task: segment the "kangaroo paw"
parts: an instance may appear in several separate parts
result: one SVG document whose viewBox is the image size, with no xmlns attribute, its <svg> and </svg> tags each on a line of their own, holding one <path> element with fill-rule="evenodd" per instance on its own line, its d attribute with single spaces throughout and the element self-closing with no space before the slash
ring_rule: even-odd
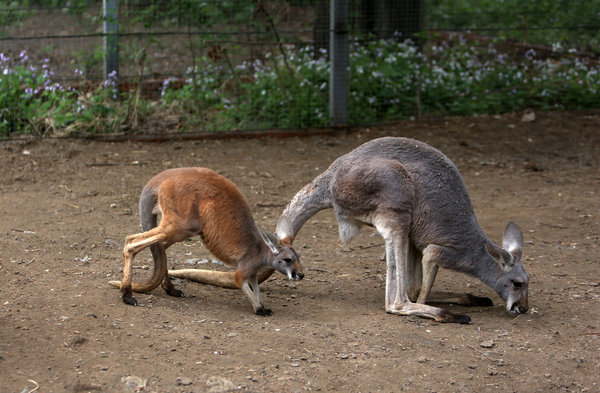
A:
<svg viewBox="0 0 600 393">
<path fill-rule="evenodd" d="M 471 319 L 468 315 L 460 314 L 455 314 L 444 310 L 443 314 L 441 316 L 438 320 L 439 322 L 448 323 L 452 323 L 469 324 L 471 320 Z"/>
<path fill-rule="evenodd" d="M 123 294 L 122 297 L 123 302 L 126 304 L 134 306 L 137 306 L 137 300 L 132 296 Z"/>
<path fill-rule="evenodd" d="M 453 322 L 463 324 L 469 324 L 471 320 L 471 319 L 468 315 L 460 314 L 456 314 Z"/>
<path fill-rule="evenodd" d="M 176 297 L 184 297 L 183 291 L 173 288 L 170 289 L 165 289 L 166 293 L 171 296 Z"/>
<path fill-rule="evenodd" d="M 272 315 L 272 310 L 262 307 L 256 310 L 255 311 L 256 315 L 261 316 L 268 316 Z"/>
<path fill-rule="evenodd" d="M 481 297 L 470 294 L 465 294 L 466 298 L 465 304 L 463 305 L 470 306 L 485 306 L 483 307 L 493 306 L 493 301 L 489 298 L 485 297 Z"/>
</svg>

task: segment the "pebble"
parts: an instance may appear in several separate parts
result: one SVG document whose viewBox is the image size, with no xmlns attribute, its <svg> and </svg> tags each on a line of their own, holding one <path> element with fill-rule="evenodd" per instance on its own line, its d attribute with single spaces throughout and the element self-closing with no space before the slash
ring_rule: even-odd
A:
<svg viewBox="0 0 600 393">
<path fill-rule="evenodd" d="M 219 376 L 212 376 L 207 379 L 206 384 L 207 389 L 208 387 L 207 393 L 224 393 L 233 391 L 238 390 L 236 386 L 229 380 L 223 377 Z"/>
<path fill-rule="evenodd" d="M 123 377 L 121 381 L 125 384 L 125 391 L 128 392 L 138 392 L 144 390 L 146 386 L 147 382 L 147 380 L 136 376 L 126 376 L 128 377 Z"/>
<path fill-rule="evenodd" d="M 484 348 L 491 348 L 495 346 L 495 342 L 492 340 L 487 340 L 480 343 L 480 346 Z"/>
<path fill-rule="evenodd" d="M 86 338 L 80 335 L 74 335 L 69 341 L 69 346 L 72 347 L 83 344 L 86 340 Z"/>
<path fill-rule="evenodd" d="M 191 378 L 185 377 L 178 377 L 176 380 L 177 387 L 178 386 L 188 386 L 193 384 L 193 380 Z"/>
</svg>

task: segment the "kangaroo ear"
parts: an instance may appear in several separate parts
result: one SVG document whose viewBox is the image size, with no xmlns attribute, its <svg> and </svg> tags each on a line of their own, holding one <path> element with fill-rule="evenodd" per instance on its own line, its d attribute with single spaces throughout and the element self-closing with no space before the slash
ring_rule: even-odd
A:
<svg viewBox="0 0 600 393">
<path fill-rule="evenodd" d="M 274 255 L 278 255 L 280 251 L 276 244 L 277 242 L 277 238 L 273 235 L 268 232 L 263 230 L 259 228 L 259 232 L 262 239 L 269 248 Z"/>
<path fill-rule="evenodd" d="M 502 242 L 503 248 L 507 251 L 516 259 L 520 259 L 522 254 L 523 244 L 523 240 L 522 233 L 520 229 L 514 222 L 510 221 L 505 228 Z"/>
<path fill-rule="evenodd" d="M 279 219 L 277 224 L 276 235 L 282 243 L 286 244 L 291 245 L 293 238 L 293 229 L 291 223 L 289 219 L 286 215 L 281 215 Z"/>
<path fill-rule="evenodd" d="M 509 272 L 515 264 L 514 257 L 509 252 L 490 243 L 486 243 L 485 246 L 487 251 L 492 258 L 496 261 L 503 271 Z"/>
</svg>

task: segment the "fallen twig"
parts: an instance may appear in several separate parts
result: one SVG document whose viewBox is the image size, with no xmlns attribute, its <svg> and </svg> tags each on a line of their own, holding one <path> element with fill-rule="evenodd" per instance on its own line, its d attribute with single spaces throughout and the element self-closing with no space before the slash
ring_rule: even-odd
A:
<svg viewBox="0 0 600 393">
<path fill-rule="evenodd" d="M 255 205 L 258 207 L 263 208 L 267 208 L 282 207 L 286 206 L 286 203 L 262 203 L 260 202 Z"/>
<path fill-rule="evenodd" d="M 367 249 L 373 248 L 376 247 L 382 246 L 382 244 L 370 244 L 372 245 L 365 246 L 359 245 L 359 248 L 364 250 Z"/>
<path fill-rule="evenodd" d="M 35 234 L 35 232 L 30 230 L 26 230 L 16 229 L 12 228 L 14 229 L 11 229 L 12 231 L 17 232 L 28 234 Z"/>
<path fill-rule="evenodd" d="M 538 221 L 538 224 L 546 226 L 553 228 L 564 229 L 568 229 L 568 227 L 563 225 L 555 224 L 546 223 L 542 221 Z"/>
<path fill-rule="evenodd" d="M 29 391 L 29 393 L 35 392 L 35 391 L 39 389 L 40 386 L 39 385 L 36 381 L 29 379 L 28 381 L 36 385 L 36 387 L 34 389 Z"/>
<path fill-rule="evenodd" d="M 332 272 L 324 269 L 318 268 L 311 268 L 313 267 L 310 268 L 308 269 L 314 271 L 319 272 L 330 273 Z"/>
</svg>

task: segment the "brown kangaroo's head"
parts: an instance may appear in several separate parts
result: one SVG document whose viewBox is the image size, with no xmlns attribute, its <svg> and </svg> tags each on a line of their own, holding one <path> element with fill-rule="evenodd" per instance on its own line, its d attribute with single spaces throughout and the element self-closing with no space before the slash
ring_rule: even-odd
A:
<svg viewBox="0 0 600 393">
<path fill-rule="evenodd" d="M 279 220 L 277 227 L 277 236 L 265 231 L 261 231 L 261 236 L 273 254 L 273 257 L 270 262 L 270 266 L 285 275 L 291 280 L 301 280 L 304 276 L 302 268 L 300 263 L 300 259 L 298 254 L 291 244 L 292 240 L 288 230 L 291 227 L 286 216 L 282 216 Z M 280 228 L 284 228 L 283 232 Z"/>
</svg>

